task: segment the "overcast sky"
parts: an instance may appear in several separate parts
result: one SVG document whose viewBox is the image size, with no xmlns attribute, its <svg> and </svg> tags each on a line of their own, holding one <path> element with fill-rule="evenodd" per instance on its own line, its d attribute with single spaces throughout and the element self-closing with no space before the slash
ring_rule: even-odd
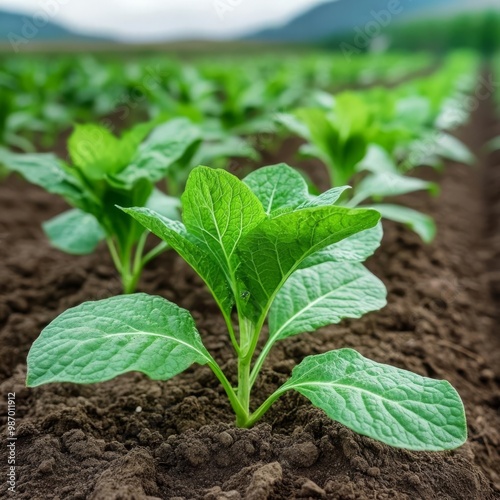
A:
<svg viewBox="0 0 500 500">
<path fill-rule="evenodd" d="M 324 2 L 325 0 L 146 0 L 0 0 L 0 8 L 32 14 L 36 12 L 53 12 L 51 19 L 55 22 L 65 25 L 84 33 L 103 33 L 122 39 L 133 39 L 142 40 L 202 35 L 218 38 L 224 38 L 262 27 L 284 23 L 309 7 Z"/>
</svg>

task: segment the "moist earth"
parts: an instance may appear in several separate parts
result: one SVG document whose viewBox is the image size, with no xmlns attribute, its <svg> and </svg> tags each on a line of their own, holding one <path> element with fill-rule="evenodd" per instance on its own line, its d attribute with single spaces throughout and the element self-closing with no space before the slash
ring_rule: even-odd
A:
<svg viewBox="0 0 500 500">
<path fill-rule="evenodd" d="M 480 156 L 475 169 L 450 163 L 442 176 L 424 170 L 418 173 L 439 181 L 443 190 L 437 199 L 422 193 L 402 198 L 406 204 L 436 217 L 439 235 L 431 245 L 424 245 L 415 234 L 398 225 L 386 223 L 382 247 L 367 265 L 388 285 L 388 305 L 382 311 L 283 341 L 275 347 L 252 394 L 256 405 L 265 399 L 305 356 L 350 346 L 369 358 L 435 378 L 450 380 L 464 400 L 469 426 L 469 441 L 458 450 L 439 453 L 411 452 L 393 448 L 354 433 L 329 419 L 297 393 L 283 395 L 253 430 L 237 429 L 223 390 L 207 367 L 194 366 L 168 382 L 156 382 L 136 372 L 96 385 L 54 384 L 32 389 L 25 388 L 26 354 L 42 328 L 67 308 L 120 293 L 120 284 L 104 247 L 88 257 L 68 256 L 50 247 L 39 224 L 65 209 L 63 202 L 13 176 L 0 184 L 0 232 L 1 236 L 0 289 L 2 436 L 5 432 L 7 394 L 15 391 L 17 490 L 14 499 L 129 499 L 210 500 L 319 498 L 344 500 L 371 499 L 444 499 L 485 500 L 500 498 L 500 347 L 498 305 L 500 298 L 500 155 L 485 155 L 482 145 L 500 131 L 492 115 L 490 103 L 482 103 L 471 124 L 462 131 L 462 137 Z M 201 281 L 178 256 L 168 252 L 147 266 L 139 290 L 164 297 L 191 311 L 207 346 L 235 382 L 236 366 L 222 318 Z M 286 161 L 292 164 L 297 141 L 287 141 L 269 162 Z M 316 180 L 325 182 L 317 163 L 301 163 Z M 2 473 L 1 495 L 7 497 L 6 474 Z M 6 446 L 2 445 L 2 468 L 6 462 Z"/>
</svg>

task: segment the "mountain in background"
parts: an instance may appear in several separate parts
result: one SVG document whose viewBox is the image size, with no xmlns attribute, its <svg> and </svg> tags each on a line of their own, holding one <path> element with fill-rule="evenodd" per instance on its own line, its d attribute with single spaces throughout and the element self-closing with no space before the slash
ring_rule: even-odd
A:
<svg viewBox="0 0 500 500">
<path fill-rule="evenodd" d="M 0 44 L 14 44 L 25 45 L 22 40 L 51 41 L 64 41 L 68 40 L 75 41 L 109 41 L 102 37 L 93 37 L 74 32 L 71 30 L 49 20 L 42 19 L 38 20 L 38 26 L 36 25 L 32 15 L 16 13 L 0 10 Z"/>
<path fill-rule="evenodd" d="M 394 6 L 390 18 L 386 16 L 390 23 L 411 20 L 433 15 L 452 15 L 467 9 L 475 9 L 491 7 L 498 7 L 498 0 L 355 0 L 338 0 L 318 5 L 305 12 L 283 26 L 263 30 L 244 36 L 245 40 L 254 40 L 288 42 L 315 42 L 336 35 L 344 34 L 358 27 L 363 30 L 364 26 L 371 21 L 376 21 L 380 23 L 374 13 L 387 12 L 390 6 Z"/>
</svg>

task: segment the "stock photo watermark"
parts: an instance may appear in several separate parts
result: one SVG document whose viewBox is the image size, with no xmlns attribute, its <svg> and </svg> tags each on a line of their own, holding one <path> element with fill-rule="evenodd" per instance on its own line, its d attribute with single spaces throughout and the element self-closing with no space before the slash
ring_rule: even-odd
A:
<svg viewBox="0 0 500 500">
<path fill-rule="evenodd" d="M 233 12 L 237 7 L 243 3 L 243 0 L 213 0 L 213 7 L 217 15 L 220 20 L 224 20 L 227 14 Z"/>
<path fill-rule="evenodd" d="M 356 26 L 354 29 L 354 36 L 351 43 L 345 42 L 340 43 L 339 47 L 345 58 L 349 60 L 354 56 L 360 54 L 371 46 L 371 45 L 393 21 L 396 18 L 402 15 L 405 11 L 405 7 L 404 3 L 411 3 L 413 0 L 406 0 L 406 2 L 399 0 L 389 0 L 385 9 L 377 10 L 371 10 L 370 13 L 371 20 L 366 23 L 362 26 Z"/>
<path fill-rule="evenodd" d="M 23 17 L 22 26 L 19 33 L 9 32 L 7 36 L 9 42 L 14 52 L 17 53 L 21 50 L 21 47 L 27 44 L 32 40 L 49 24 L 51 20 L 59 14 L 61 7 L 69 3 L 70 0 L 45 0 L 40 3 L 38 8 L 32 15 Z"/>
<path fill-rule="evenodd" d="M 7 393 L 7 426 L 6 430 L 7 464 L 7 486 L 10 493 L 16 493 L 16 443 L 17 439 L 16 432 L 16 403 L 15 399 L 16 397 L 15 393 Z"/>
</svg>

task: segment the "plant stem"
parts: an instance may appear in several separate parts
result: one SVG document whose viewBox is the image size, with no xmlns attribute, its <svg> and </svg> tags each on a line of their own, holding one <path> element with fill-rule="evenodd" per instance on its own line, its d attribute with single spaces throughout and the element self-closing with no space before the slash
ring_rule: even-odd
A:
<svg viewBox="0 0 500 500">
<path fill-rule="evenodd" d="M 142 262 L 143 266 L 160 254 L 169 248 L 169 245 L 165 242 L 161 242 L 143 257 Z"/>
<path fill-rule="evenodd" d="M 143 266 L 143 261 L 142 257 L 144 250 L 145 245 L 148 235 L 148 231 L 144 231 L 141 235 L 138 242 L 135 252 L 133 268 L 132 273 L 134 274 L 141 271 Z"/>
<path fill-rule="evenodd" d="M 115 245 L 112 238 L 110 237 L 106 237 L 106 242 L 111 256 L 116 269 L 120 272 L 120 275 L 122 272 L 122 265 Z"/>
<path fill-rule="evenodd" d="M 268 410 L 272 405 L 285 391 L 283 386 L 265 400 L 260 407 L 248 417 L 243 427 L 249 428 L 253 426 Z"/>
<path fill-rule="evenodd" d="M 129 294 L 134 292 L 137 286 L 144 264 L 142 257 L 144 246 L 149 232 L 144 232 L 139 239 L 134 257 L 134 262 L 131 270 L 131 247 L 122 253 L 121 257 L 112 238 L 107 236 L 106 240 L 113 262 L 120 275 L 124 294 Z"/>
<path fill-rule="evenodd" d="M 250 388 L 252 388 L 256 380 L 264 362 L 275 342 L 268 341 L 263 348 L 258 357 L 251 371 L 250 378 Z"/>
<path fill-rule="evenodd" d="M 240 351 L 238 357 L 238 387 L 237 392 L 239 401 L 244 411 L 242 414 L 237 414 L 237 419 L 236 424 L 240 427 L 246 427 L 250 411 L 250 390 L 251 392 L 250 375 L 251 363 L 254 350 L 254 340 L 256 328 L 254 324 L 248 319 L 244 317 L 240 317 L 240 336 L 239 341 Z"/>
<path fill-rule="evenodd" d="M 242 406 L 233 388 L 225 375 L 221 369 L 216 361 L 210 356 L 208 364 L 220 382 L 228 396 L 229 400 L 234 411 L 237 416 L 237 420 L 241 418 L 245 421 L 248 417 L 248 412 Z"/>
<path fill-rule="evenodd" d="M 243 358 L 239 358 L 238 363 L 238 399 L 244 411 L 242 415 L 237 415 L 237 426 L 242 427 L 246 426 L 250 411 L 250 378 L 249 380 L 250 372 L 250 363 Z"/>
<path fill-rule="evenodd" d="M 135 292 L 140 276 L 140 269 L 138 272 L 132 273 L 126 273 L 122 275 L 122 279 L 123 287 L 124 294 L 130 294 Z"/>
</svg>

